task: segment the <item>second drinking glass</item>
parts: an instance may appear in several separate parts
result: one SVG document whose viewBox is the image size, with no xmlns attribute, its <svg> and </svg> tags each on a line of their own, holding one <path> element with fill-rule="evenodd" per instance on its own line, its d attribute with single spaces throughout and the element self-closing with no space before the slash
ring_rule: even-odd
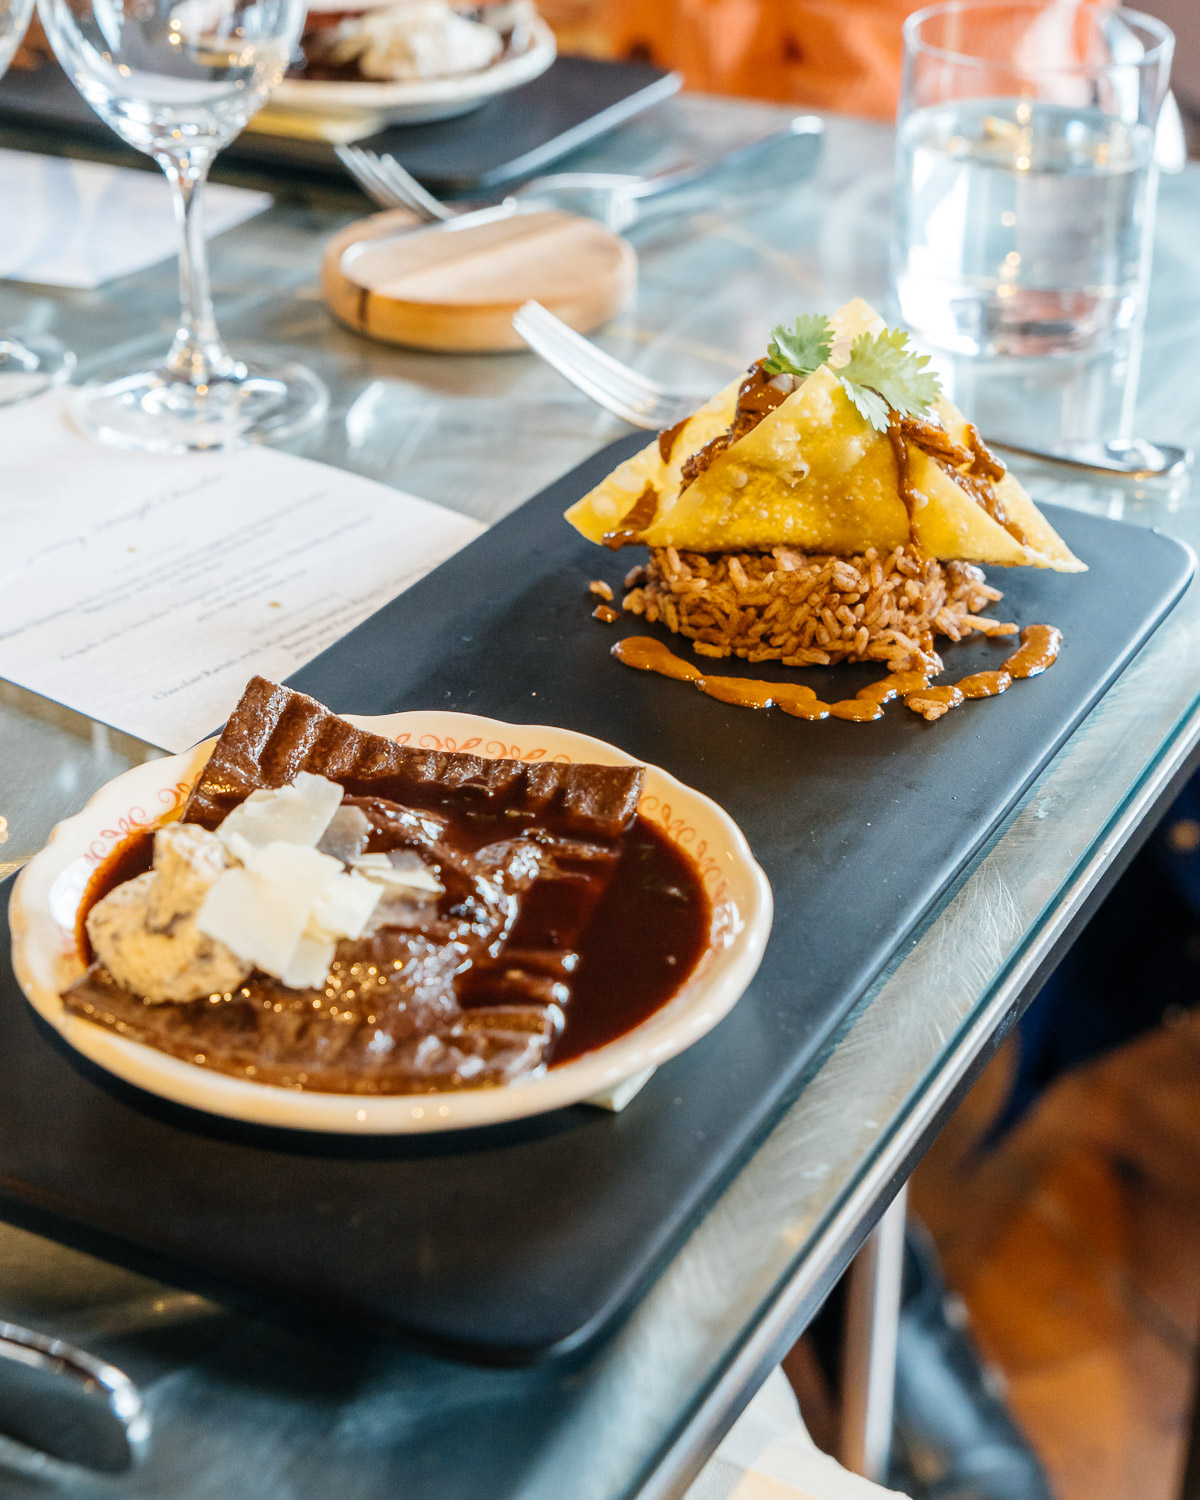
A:
<svg viewBox="0 0 1200 1500">
<path fill-rule="evenodd" d="M 82 427 L 101 439 L 128 448 L 161 452 L 206 450 L 286 437 L 318 420 L 328 407 L 327 393 L 318 379 L 302 365 L 269 356 L 240 360 L 224 348 L 213 317 L 201 207 L 202 188 L 213 158 L 245 125 L 283 75 L 302 29 L 306 0 L 39 0 L 39 12 L 59 61 L 90 105 L 121 137 L 159 162 L 171 184 L 182 238 L 180 256 L 181 318 L 174 342 L 162 366 L 84 385 L 75 401 L 75 415 Z"/>
<path fill-rule="evenodd" d="M 1168 84 L 1173 38 L 1163 23 L 1135 11 L 1069 0 L 945 0 L 911 16 L 905 26 L 905 69 L 898 129 L 893 285 L 900 316 L 935 358 L 948 389 L 993 436 L 1054 446 L 1064 442 L 1127 443 L 1131 437 L 1154 226 L 1156 129 Z"/>
</svg>

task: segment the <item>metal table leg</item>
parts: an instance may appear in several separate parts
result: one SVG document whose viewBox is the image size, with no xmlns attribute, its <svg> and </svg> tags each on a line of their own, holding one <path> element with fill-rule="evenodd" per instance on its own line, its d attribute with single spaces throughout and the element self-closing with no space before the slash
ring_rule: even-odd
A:
<svg viewBox="0 0 1200 1500">
<path fill-rule="evenodd" d="M 1191 1410 L 1188 1423 L 1187 1445 L 1184 1457 L 1183 1477 L 1179 1491 L 1179 1500 L 1200 1500 L 1200 1367 L 1196 1369 L 1197 1386 L 1193 1393 Z"/>
<path fill-rule="evenodd" d="M 842 1369 L 840 1456 L 843 1466 L 875 1482 L 885 1481 L 892 1435 L 897 1337 L 901 1302 L 907 1189 L 904 1185 L 859 1252 L 848 1273 Z"/>
</svg>

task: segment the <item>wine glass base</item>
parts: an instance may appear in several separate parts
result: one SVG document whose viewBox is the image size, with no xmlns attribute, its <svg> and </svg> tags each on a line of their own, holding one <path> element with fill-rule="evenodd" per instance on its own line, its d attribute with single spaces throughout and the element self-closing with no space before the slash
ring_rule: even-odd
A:
<svg viewBox="0 0 1200 1500">
<path fill-rule="evenodd" d="M 28 400 L 60 384 L 70 376 L 75 366 L 75 355 L 51 336 L 20 336 L 0 333 L 0 406 Z"/>
<path fill-rule="evenodd" d="M 232 373 L 198 387 L 161 369 L 90 382 L 78 391 L 72 409 L 75 421 L 87 434 L 121 448 L 157 453 L 182 453 L 230 449 L 253 443 L 277 442 L 293 436 L 322 420 L 328 409 L 328 393 L 322 382 L 303 365 L 264 354 L 239 362 Z"/>
</svg>

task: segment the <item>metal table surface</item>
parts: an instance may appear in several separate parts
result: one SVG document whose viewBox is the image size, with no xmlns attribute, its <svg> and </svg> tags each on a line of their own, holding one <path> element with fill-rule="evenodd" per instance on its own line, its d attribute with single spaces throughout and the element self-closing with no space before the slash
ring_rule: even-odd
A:
<svg viewBox="0 0 1200 1500">
<path fill-rule="evenodd" d="M 596 1500 L 679 1495 L 767 1371 L 801 1329 L 961 1087 L 1011 1021 L 1049 955 L 1200 742 L 1200 590 L 1194 590 L 1045 772 L 1013 817 L 854 1012 L 791 1107 L 710 1209 L 618 1334 L 581 1360 L 516 1371 L 464 1367 L 228 1299 L 219 1302 L 80 1248 L 80 1237 L 5 1205 L 0 1230 L 0 1317 L 70 1338 L 119 1365 L 142 1387 L 155 1428 L 144 1465 L 121 1481 L 0 1470 L 0 1492 L 171 1500 L 392 1500 Z M 499 517 L 618 430 L 529 355 L 453 358 L 405 353 L 362 341 L 330 322 L 315 288 L 319 249 L 334 229 L 363 209 L 349 194 L 276 185 L 276 208 L 216 241 L 212 255 L 219 313 L 227 332 L 300 350 L 329 383 L 335 400 L 327 429 L 305 451 L 487 520 Z M 891 135 L 882 127 L 833 118 L 820 174 L 749 210 L 711 212 L 635 235 L 642 265 L 639 299 L 603 337 L 607 347 L 660 378 L 711 389 L 756 355 L 766 327 L 801 310 L 830 310 L 854 293 L 881 300 L 885 283 Z M 17 867 L 104 780 L 154 751 L 17 689 L 0 684 L 0 871 Z M 1200 441 L 1200 234 L 1200 170 L 1164 181 L 1141 413 L 1148 436 Z M 159 350 L 174 326 L 173 263 L 89 293 L 0 285 L 0 325 L 55 329 L 89 362 Z M 692 140 L 731 140 L 780 115 L 770 107 L 683 97 L 586 152 L 586 160 L 621 169 L 661 160 Z M 1064 484 L 1043 473 L 1037 493 L 1200 540 L 1200 518 L 1185 494 Z"/>
</svg>

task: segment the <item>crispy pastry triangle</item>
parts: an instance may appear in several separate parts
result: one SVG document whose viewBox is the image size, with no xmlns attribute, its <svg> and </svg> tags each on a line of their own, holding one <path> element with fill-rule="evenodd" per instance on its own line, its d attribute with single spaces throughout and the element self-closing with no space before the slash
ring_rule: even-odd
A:
<svg viewBox="0 0 1200 1500">
<path fill-rule="evenodd" d="M 750 432 L 719 455 L 702 475 L 681 491 L 683 462 L 732 424 L 740 380 L 716 395 L 682 427 L 665 462 L 657 441 L 627 462 L 567 512 L 567 519 L 590 540 L 600 542 L 619 529 L 649 485 L 658 496 L 654 520 L 639 532 L 646 545 L 696 551 L 763 551 L 788 544 L 809 552 L 854 555 L 872 547 L 885 552 L 911 540 L 938 559 L 1083 571 L 1085 567 L 1068 549 L 1015 478 L 1007 473 L 994 487 L 1006 517 L 1003 525 L 929 455 L 908 442 L 907 456 L 914 503 L 911 518 L 900 489 L 899 468 L 888 436 L 875 430 L 857 411 L 835 374 L 857 334 L 882 330 L 884 323 L 866 303 L 856 298 L 831 319 L 836 340 L 831 358 Z M 968 423 L 955 406 L 943 397 L 935 411 L 951 440 L 965 445 Z"/>
<path fill-rule="evenodd" d="M 607 536 L 616 532 L 649 486 L 657 496 L 659 512 L 675 503 L 679 496 L 684 462 L 714 439 L 727 431 L 734 420 L 738 393 L 744 377 L 740 375 L 690 416 L 676 434 L 668 461 L 663 459 L 659 438 L 619 466 L 604 482 L 566 511 L 566 518 L 589 540 L 601 545 Z"/>
</svg>

